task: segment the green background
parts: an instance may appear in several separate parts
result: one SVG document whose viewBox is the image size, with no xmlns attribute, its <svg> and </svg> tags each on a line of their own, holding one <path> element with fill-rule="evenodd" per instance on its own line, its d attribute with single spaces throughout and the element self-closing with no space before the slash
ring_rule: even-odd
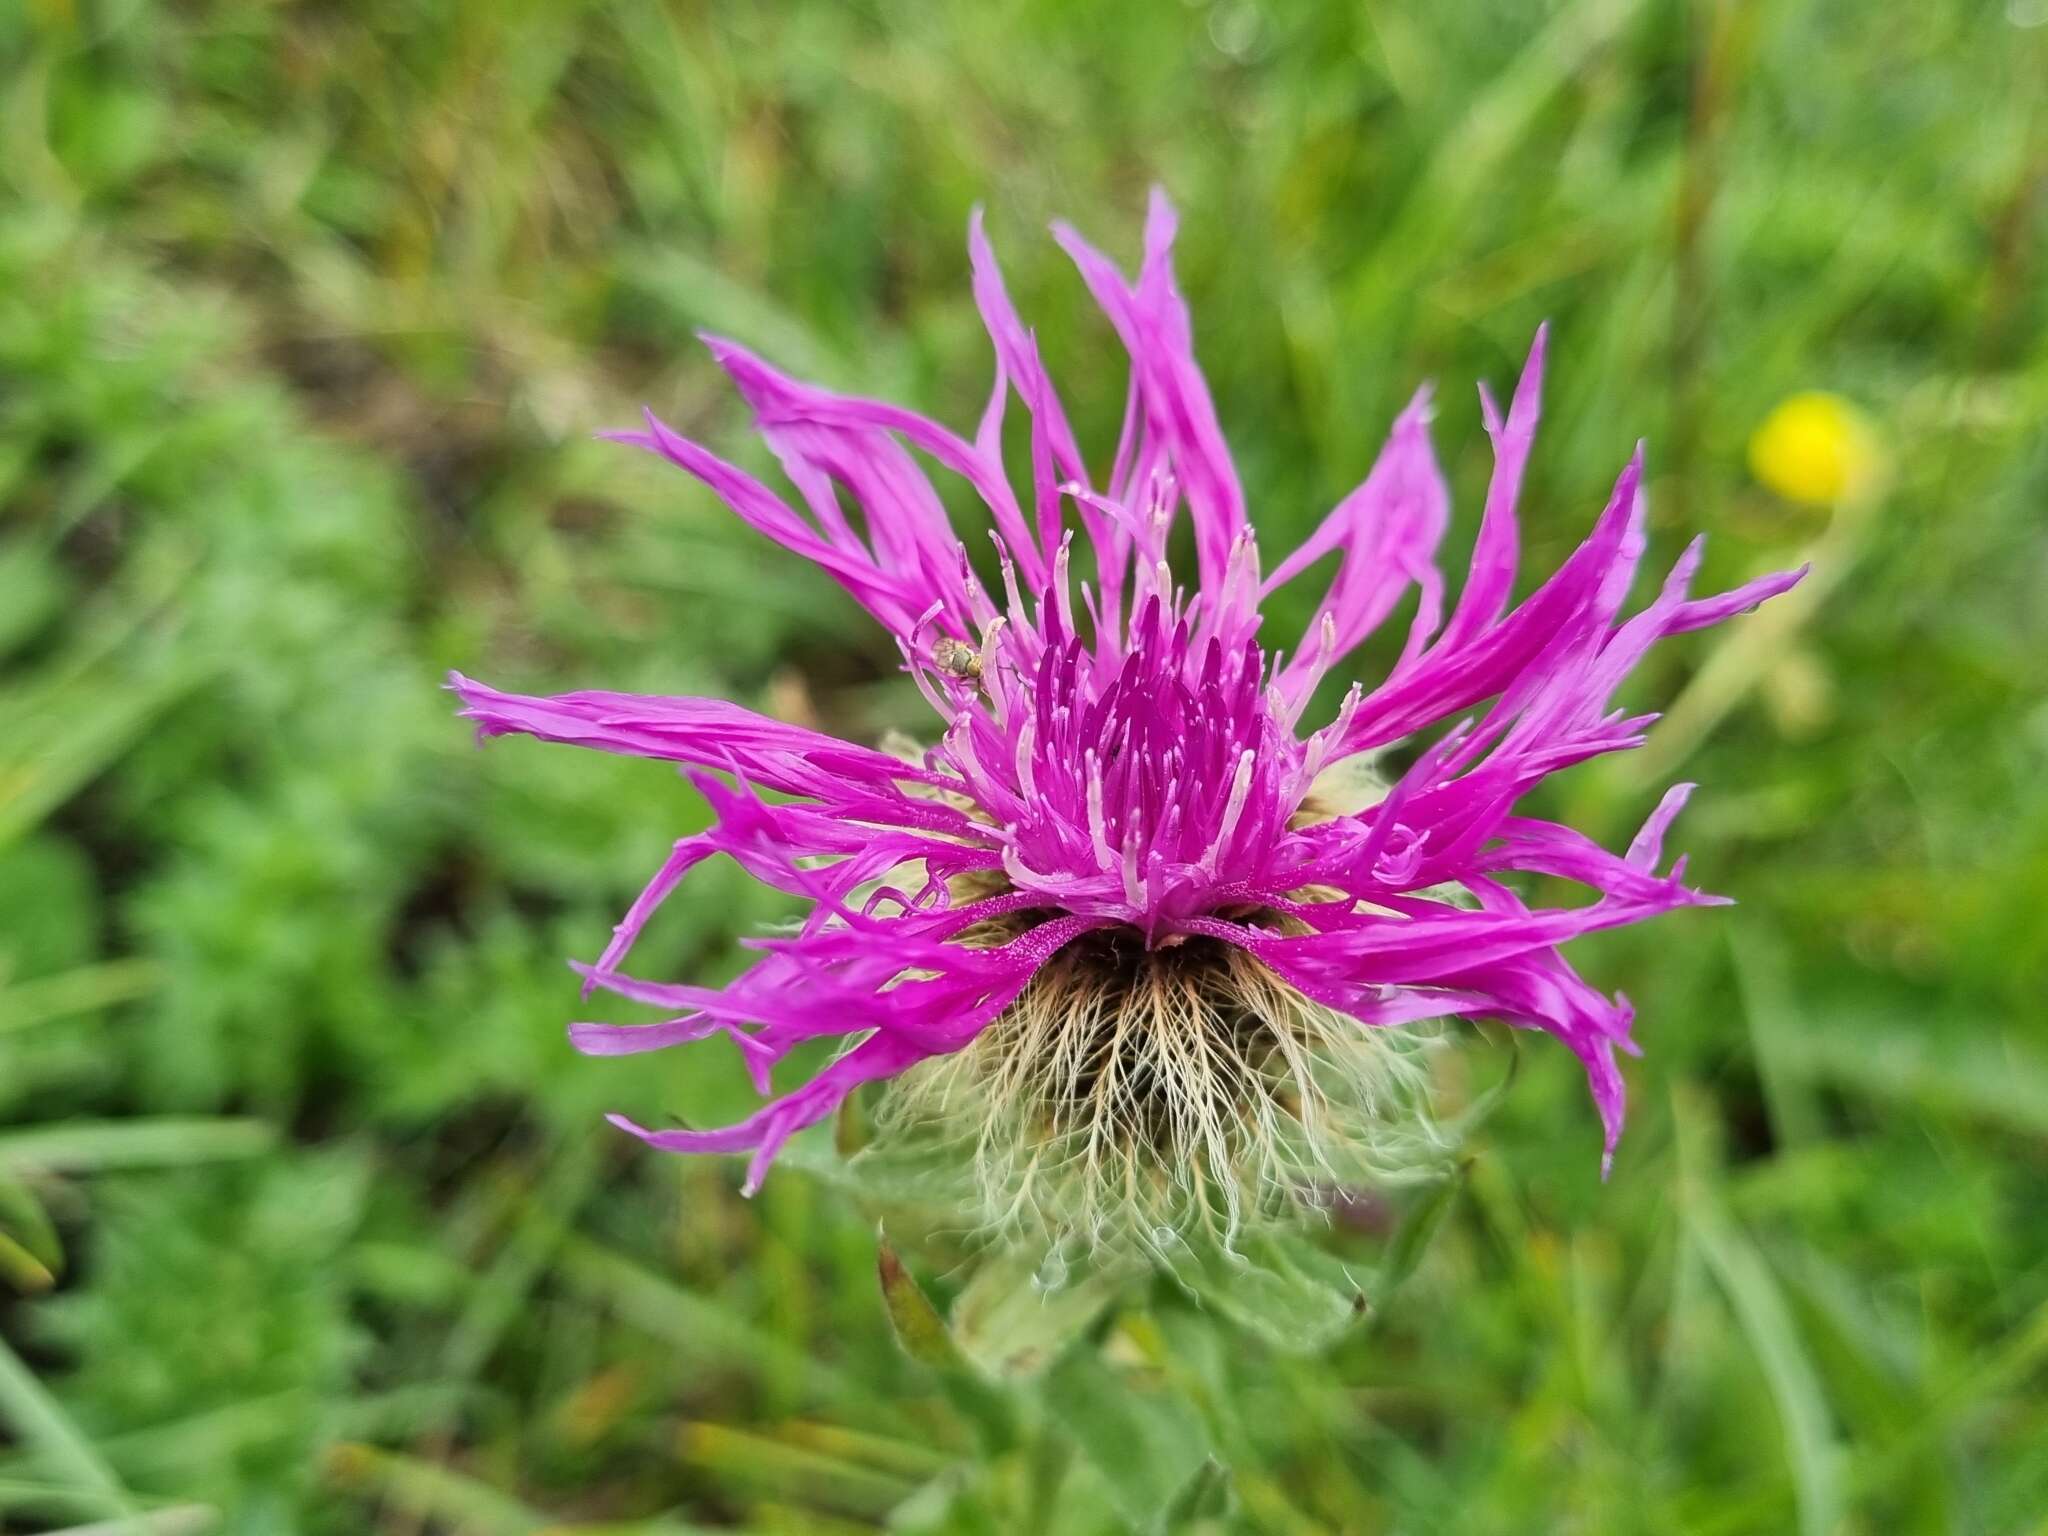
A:
<svg viewBox="0 0 2048 1536">
<path fill-rule="evenodd" d="M 646 404 L 750 463 L 744 420 L 691 333 L 712 325 L 805 374 L 972 423 L 991 367 L 966 284 L 965 217 L 977 200 L 1091 451 L 1104 452 L 1122 404 L 1123 360 L 1042 225 L 1063 215 L 1129 261 L 1151 180 L 1174 192 L 1197 339 L 1268 550 L 1288 548 L 1366 468 L 1399 401 L 1428 377 L 1466 549 L 1489 462 L 1472 383 L 1509 384 L 1537 321 L 1555 322 L 1548 409 L 1524 503 L 1534 571 L 1579 538 L 1636 437 L 1649 439 L 1654 561 L 1705 529 L 1715 587 L 1821 548 L 1820 601 L 1746 646 L 1742 625 L 1665 646 L 1627 697 L 1689 700 L 1648 761 L 1566 775 L 1541 806 L 1623 839 L 1672 776 L 1706 785 L 1679 831 L 1699 880 L 1741 901 L 1578 946 L 1581 968 L 1640 1005 L 1632 1116 L 1610 1183 L 1577 1064 L 1538 1040 L 1436 1244 L 1371 1328 L 1307 1362 L 1234 1348 L 1208 1410 L 1236 1468 L 1224 1529 L 1269 1532 L 2040 1532 L 2048 1529 L 2048 490 L 2048 8 L 2031 0 L 1353 4 L 842 3 L 18 0 L 0 11 L 0 1528 L 38 1532 L 147 1507 L 155 1532 L 867 1531 L 935 1477 L 900 1529 L 985 1530 L 945 1478 L 1000 1480 L 885 1328 L 870 1216 L 799 1170 L 743 1203 L 732 1165 L 643 1156 L 597 1116 L 728 1118 L 745 1096 L 722 1047 L 623 1064 L 570 1054 L 571 974 L 700 806 L 661 766 L 515 742 L 477 753 L 438 684 L 451 665 L 526 691 L 582 686 L 723 695 L 865 738 L 919 715 L 889 645 L 827 581 L 750 534 L 684 476 L 590 437 Z M 1835 389 L 1869 412 L 1897 469 L 1889 495 L 1854 518 L 1787 505 L 1749 478 L 1743 445 L 1775 400 Z M 729 868 L 706 868 L 651 939 L 647 967 L 718 977 L 779 905 Z M 1445 1062 L 1448 1093 L 1498 1075 L 1499 1043 L 1471 1032 Z M 1380 1239 L 1346 1227 L 1326 1245 L 1369 1263 Z"/>
</svg>

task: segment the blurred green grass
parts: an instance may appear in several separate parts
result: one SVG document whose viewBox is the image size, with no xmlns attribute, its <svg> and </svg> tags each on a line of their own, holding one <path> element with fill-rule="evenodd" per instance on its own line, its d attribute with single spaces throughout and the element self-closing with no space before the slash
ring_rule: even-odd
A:
<svg viewBox="0 0 2048 1536">
<path fill-rule="evenodd" d="M 1880 424 L 1898 474 L 1807 622 L 1739 663 L 1725 716 L 1657 767 L 1707 784 L 1683 831 L 1699 877 L 1742 903 L 1583 946 L 1588 973 L 1638 1000 L 1647 1052 L 1612 1182 L 1574 1064 L 1542 1050 L 1488 1135 L 1451 1223 L 1387 1317 L 1325 1361 L 1226 1361 L 1239 1529 L 1262 1531 L 2022 1532 L 2048 1528 L 2048 454 L 2048 27 L 2034 5 L 1626 0 L 1341 6 L 829 3 L 37 0 L 0 12 L 0 1426 L 0 1530 L 42 1531 L 147 1510 L 153 1531 L 870 1530 L 967 1444 L 884 1326 L 865 1218 L 795 1171 L 744 1205 L 728 1167 L 637 1156 L 595 1118 L 603 1108 L 724 1117 L 745 1089 L 715 1049 L 625 1072 L 566 1052 L 570 975 L 697 806 L 658 768 L 515 744 L 475 754 L 437 686 L 451 664 L 515 685 L 722 693 L 870 736 L 908 713 L 885 638 L 679 478 L 589 437 L 649 404 L 745 457 L 741 420 L 691 336 L 715 325 L 826 381 L 972 419 L 990 366 L 966 288 L 964 219 L 983 200 L 1015 291 L 1093 443 L 1114 428 L 1125 382 L 1111 339 L 1041 227 L 1061 215 L 1129 254 L 1151 179 L 1177 195 L 1197 338 L 1269 547 L 1290 545 L 1365 468 L 1395 407 L 1426 376 L 1468 543 L 1488 462 L 1471 383 L 1508 381 L 1538 320 L 1555 321 L 1553 382 L 1526 503 L 1535 567 L 1576 539 L 1636 436 L 1649 438 L 1657 553 L 1707 529 L 1710 579 L 1738 580 L 1821 539 L 1827 517 L 1780 503 L 1746 477 L 1742 445 L 1775 400 L 1804 387 L 1840 390 Z M 669 964 L 716 976 L 777 905 L 731 871 L 705 870 L 656 936 Z M 1612 837 L 1654 793 L 1627 770 L 1568 777 L 1553 802 Z M 1675 696 L 1716 651 L 1711 635 L 1670 647 L 1637 685 L 1642 702 Z M 982 1530 L 967 1509 L 911 1529 Z M 1477 1036 L 1453 1067 L 1490 1077 Z"/>
</svg>

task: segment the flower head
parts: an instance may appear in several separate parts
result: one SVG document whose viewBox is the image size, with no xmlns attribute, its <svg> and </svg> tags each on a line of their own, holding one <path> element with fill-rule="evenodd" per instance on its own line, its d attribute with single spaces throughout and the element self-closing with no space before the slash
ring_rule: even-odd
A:
<svg viewBox="0 0 2048 1536">
<path fill-rule="evenodd" d="M 1760 482 L 1785 499 L 1810 506 L 1827 506 L 1867 496 L 1882 485 L 1887 475 L 1886 455 L 1877 430 L 1863 412 L 1845 398 L 1827 392 L 1808 391 L 1790 395 L 1775 406 L 1751 436 L 1747 450 L 1752 471 Z"/>
<path fill-rule="evenodd" d="M 731 341 L 709 340 L 795 490 L 799 505 L 648 415 L 645 430 L 616 434 L 702 479 L 747 523 L 826 570 L 894 636 L 936 719 L 930 749 L 891 751 L 847 743 L 716 700 L 588 692 L 523 698 L 456 676 L 452 684 L 484 736 L 513 732 L 680 763 L 712 805 L 713 826 L 676 844 L 585 979 L 672 1015 L 653 1025 L 573 1024 L 579 1049 L 611 1056 L 726 1035 L 742 1053 L 767 1103 L 723 1130 L 627 1130 L 664 1149 L 751 1153 L 750 1189 L 792 1134 L 830 1114 L 859 1084 L 908 1076 L 911 1105 L 970 1104 L 993 1203 L 1045 1201 L 1042 1176 L 1080 1174 L 1082 1195 L 1050 1197 L 1062 1220 L 1092 1219 L 1108 1197 L 1159 1220 L 1242 1211 L 1279 1186 L 1332 1164 L 1397 1069 L 1397 1027 L 1445 1017 L 1491 1017 L 1554 1035 L 1584 1062 L 1610 1157 L 1624 1117 L 1616 1050 L 1632 1051 L 1630 1007 L 1589 987 L 1559 953 L 1572 938 L 1711 900 L 1662 867 L 1662 838 L 1691 786 L 1673 787 L 1621 855 L 1517 806 L 1548 773 L 1640 742 L 1649 719 L 1610 708 L 1615 687 L 1654 641 L 1722 621 L 1791 586 L 1800 573 L 1772 575 L 1716 597 L 1689 596 L 1700 544 L 1688 547 L 1646 608 L 1621 616 L 1644 546 L 1639 452 L 1577 550 L 1518 605 L 1516 502 L 1536 423 L 1546 337 L 1540 330 L 1506 414 L 1481 390 L 1496 461 L 1469 574 L 1450 609 L 1435 556 L 1450 506 L 1429 439 L 1426 390 L 1398 416 L 1376 465 L 1301 547 L 1265 570 L 1171 271 L 1175 215 L 1155 192 L 1135 282 L 1063 225 L 1055 231 L 1131 357 L 1128 409 L 1107 475 L 1093 475 L 976 220 L 969 231 L 975 296 L 995 346 L 995 387 L 971 439 L 913 412 L 797 382 Z M 622 968 L 648 918 L 697 864 L 719 853 L 810 906 L 799 927 L 749 941 L 759 959 L 726 988 L 637 979 Z M 1414 593 L 1400 656 L 1372 686 L 1353 683 L 1329 719 L 1309 718 L 1318 688 Z M 990 514 L 1000 582 L 981 580 L 918 456 L 965 480 Z M 1284 653 L 1260 633 L 1262 600 L 1332 554 L 1336 569 L 1301 642 Z M 776 1095 L 768 1073 L 794 1047 L 823 1036 L 844 1048 L 805 1084 Z M 1015 489 L 1003 468 L 1001 427 L 1013 394 L 1029 417 L 1030 483 Z M 1556 875 L 1593 893 L 1575 907 L 1531 907 L 1504 876 Z M 1167 546 L 1183 519 L 1192 533 L 1193 581 L 1171 568 Z M 1397 776 L 1378 775 L 1378 754 L 1409 740 L 1421 748 Z"/>
</svg>

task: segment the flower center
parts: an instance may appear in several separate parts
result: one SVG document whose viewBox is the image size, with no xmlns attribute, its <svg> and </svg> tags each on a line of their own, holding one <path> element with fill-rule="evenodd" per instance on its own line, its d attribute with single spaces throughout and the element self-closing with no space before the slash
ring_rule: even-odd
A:
<svg viewBox="0 0 2048 1536">
<path fill-rule="evenodd" d="M 1091 647 L 1052 617 L 1037 634 L 1011 626 L 969 683 L 955 675 L 952 722 L 941 750 L 1002 829 L 1004 871 L 1014 886 L 1070 913 L 1114 919 L 1154 946 L 1182 931 L 1182 924 L 1228 904 L 1247 871 L 1262 870 L 1300 792 L 1301 743 L 1276 719 L 1266 692 L 1266 657 L 1247 633 L 1205 621 L 1196 604 L 1185 610 L 1155 594 L 1139 609 L 1125 645 Z"/>
</svg>

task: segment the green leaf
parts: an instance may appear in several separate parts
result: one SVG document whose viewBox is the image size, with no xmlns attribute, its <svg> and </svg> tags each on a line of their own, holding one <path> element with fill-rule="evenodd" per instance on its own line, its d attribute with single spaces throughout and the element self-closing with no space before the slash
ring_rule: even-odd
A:
<svg viewBox="0 0 2048 1536">
<path fill-rule="evenodd" d="M 4 1232 L 0 1230 L 0 1278 L 20 1292 L 39 1294 L 50 1290 L 56 1283 L 56 1272 L 32 1251 Z"/>
<path fill-rule="evenodd" d="M 1407 1211 L 1390 1242 L 1375 1285 L 1375 1302 L 1382 1306 L 1416 1270 L 1451 1212 L 1467 1176 L 1468 1164 L 1461 1162 L 1450 1176 L 1427 1188 Z"/>
<path fill-rule="evenodd" d="M 899 1536 L 953 1536 L 964 1529 L 978 1531 L 982 1526 L 966 1523 L 970 1515 L 965 1507 L 978 1491 L 972 1488 L 969 1468 L 951 1468 L 915 1490 L 887 1514 L 886 1528 Z"/>
<path fill-rule="evenodd" d="M 877 1267 L 885 1307 L 894 1337 L 909 1356 L 937 1373 L 940 1385 L 951 1404 L 973 1428 L 982 1448 L 991 1455 L 1011 1448 L 1017 1437 L 1016 1406 L 998 1384 L 990 1380 L 970 1357 L 923 1288 L 907 1270 L 893 1247 L 884 1239 L 879 1243 Z"/>
<path fill-rule="evenodd" d="M 867 1147 L 873 1140 L 874 1128 L 859 1094 L 849 1094 L 842 1102 L 834 1118 L 833 1137 L 833 1149 L 840 1159 L 851 1159 Z"/>
<path fill-rule="evenodd" d="M 1518 1031 L 1510 1029 L 1504 1031 L 1508 1062 L 1501 1079 L 1476 1097 L 1445 1129 L 1452 1147 L 1461 1147 L 1467 1144 L 1498 1110 L 1519 1077 L 1522 1055 Z"/>
<path fill-rule="evenodd" d="M 1229 1473 L 1222 1463 L 1212 1456 L 1203 1463 L 1175 1497 L 1155 1527 L 1162 1533 L 1177 1531 L 1192 1521 L 1219 1518 L 1227 1514 L 1232 1503 Z"/>
<path fill-rule="evenodd" d="M 1170 1277 L 1200 1304 L 1278 1348 L 1294 1353 L 1311 1353 L 1327 1347 L 1364 1316 L 1368 1306 L 1367 1286 L 1350 1265 L 1320 1249 L 1305 1233 L 1271 1233 L 1241 1240 L 1233 1251 L 1214 1243 L 1183 1248 L 1168 1263 Z"/>
<path fill-rule="evenodd" d="M 949 1371 L 972 1369 L 937 1308 L 914 1277 L 907 1271 L 895 1249 L 884 1239 L 878 1245 L 877 1269 L 884 1306 L 895 1338 L 909 1357 L 933 1369 Z"/>
<path fill-rule="evenodd" d="M 954 1303 L 951 1316 L 951 1336 L 970 1359 L 997 1377 L 1031 1376 L 1045 1369 L 1103 1313 L 1129 1280 L 1128 1272 L 1112 1268 L 1091 1268 L 1077 1276 L 1062 1273 L 1048 1280 L 1044 1265 L 1026 1250 L 1007 1250 L 985 1260 Z"/>
<path fill-rule="evenodd" d="M 37 1193 L 26 1182 L 0 1174 L 0 1234 L 16 1245 L 37 1270 L 52 1278 L 63 1271 L 64 1261 L 62 1242 L 55 1226 Z"/>
<path fill-rule="evenodd" d="M 1133 1373 L 1116 1370 L 1094 1351 L 1071 1351 L 1046 1377 L 1043 1391 L 1048 1410 L 1071 1439 L 1082 1462 L 1103 1483 L 1119 1515 L 1139 1532 L 1166 1531 L 1166 1521 L 1191 1498 L 1197 1502 L 1208 1496 L 1204 1489 L 1189 1490 L 1213 1463 L 1207 1433 L 1196 1411 L 1179 1393 L 1143 1382 Z"/>
<path fill-rule="evenodd" d="M 893 1135 L 883 1140 L 863 1140 L 867 1127 L 856 1117 L 836 1120 L 832 1139 L 810 1135 L 793 1140 L 777 1165 L 801 1168 L 856 1198 L 880 1207 L 958 1207 L 970 1196 L 966 1158 L 958 1145 L 939 1138 Z"/>
</svg>

